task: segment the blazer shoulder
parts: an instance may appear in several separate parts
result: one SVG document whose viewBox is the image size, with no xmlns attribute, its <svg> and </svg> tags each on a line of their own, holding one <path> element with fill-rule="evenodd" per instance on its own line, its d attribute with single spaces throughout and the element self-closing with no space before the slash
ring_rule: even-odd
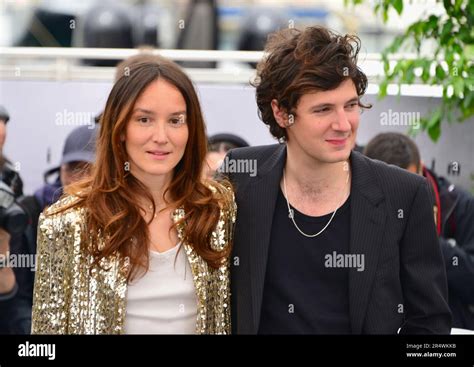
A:
<svg viewBox="0 0 474 367">
<path fill-rule="evenodd" d="M 221 218 L 224 214 L 224 218 L 230 218 L 235 217 L 236 211 L 236 207 L 234 190 L 232 185 L 230 181 L 224 180 L 226 181 L 216 181 L 208 184 L 209 189 L 212 191 L 214 196 L 217 200 L 221 208 Z"/>
<path fill-rule="evenodd" d="M 78 207 L 74 204 L 80 200 L 78 196 L 69 194 L 63 196 L 58 200 L 54 203 L 44 209 L 43 212 L 46 216 L 57 216 L 58 214 L 67 213 L 72 211 Z"/>
<path fill-rule="evenodd" d="M 210 247 L 214 250 L 221 251 L 226 247 L 231 244 L 233 236 L 233 230 L 236 219 L 237 207 L 235 200 L 234 192 L 232 186 L 229 181 L 221 182 L 215 181 L 213 182 L 208 182 L 207 186 L 212 192 L 220 207 L 219 216 L 216 221 L 215 225 L 210 238 Z M 186 213 L 184 208 L 180 207 L 175 210 L 172 215 L 172 220 L 177 226 L 178 235 L 181 240 L 186 240 Z"/>
<path fill-rule="evenodd" d="M 394 165 L 390 165 L 384 162 L 372 159 L 358 153 L 360 159 L 364 160 L 376 177 L 378 182 L 382 188 L 388 189 L 390 193 L 403 191 L 406 192 L 416 192 L 420 186 L 426 184 L 426 179 L 422 176 L 413 173 Z"/>
<path fill-rule="evenodd" d="M 241 148 L 236 148 L 231 150 L 230 153 L 233 159 L 263 159 L 268 158 L 277 150 L 282 148 L 281 144 L 272 144 L 270 145 L 256 146 Z"/>
<path fill-rule="evenodd" d="M 235 200 L 234 192 L 230 182 L 226 182 L 222 183 L 213 183 L 210 187 L 217 199 L 221 208 L 218 221 L 211 237 L 211 248 L 218 251 L 222 251 L 226 247 L 231 245 L 233 237 L 233 232 L 235 221 L 236 221 L 237 207 Z"/>
<path fill-rule="evenodd" d="M 85 208 L 79 205 L 73 205 L 80 199 L 76 196 L 72 195 L 66 195 L 45 209 L 40 215 L 38 225 L 38 231 L 44 235 L 43 238 L 56 242 L 57 238 L 72 230 L 75 232 L 82 229 L 85 222 Z"/>
</svg>

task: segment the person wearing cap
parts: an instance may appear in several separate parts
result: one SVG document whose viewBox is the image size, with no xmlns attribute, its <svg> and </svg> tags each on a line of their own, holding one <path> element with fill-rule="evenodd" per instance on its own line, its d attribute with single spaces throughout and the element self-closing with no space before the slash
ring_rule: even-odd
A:
<svg viewBox="0 0 474 367">
<path fill-rule="evenodd" d="M 23 195 L 23 184 L 19 174 L 13 167 L 10 161 L 3 155 L 3 148 L 6 141 L 6 126 L 10 119 L 10 115 L 4 106 L 0 105 L 0 180 L 7 184 L 13 192 L 16 199 Z M 3 266 L 1 261 L 0 263 L 0 301 L 7 300 L 14 296 L 18 288 L 15 281 L 15 277 L 11 268 Z M 9 244 L 10 240 L 10 235 L 0 227 L 0 255 L 4 255 L 10 253 L 10 248 Z"/>
<path fill-rule="evenodd" d="M 17 294 L 18 286 L 13 269 L 6 265 L 6 259 L 11 250 L 10 242 L 15 241 L 17 236 L 12 238 L 8 232 L 0 227 L 0 300 L 3 304 L 0 310 L 0 315 L 6 315 L 4 310 L 9 308 L 9 304 L 7 304 L 3 301 L 9 301 Z M 14 195 L 15 199 L 19 199 L 23 194 L 23 183 L 18 172 L 13 166 L 11 162 L 7 159 L 3 153 L 3 148 L 6 141 L 6 126 L 10 118 L 9 114 L 5 107 L 0 105 L 0 179 L 10 188 Z M 4 328 L 3 318 L 0 316 L 0 334 Z"/>
<path fill-rule="evenodd" d="M 71 184 L 79 180 L 89 173 L 90 164 L 94 163 L 95 157 L 95 145 L 98 128 L 97 125 L 76 127 L 67 137 L 64 146 L 60 165 L 49 170 L 44 174 L 45 185 L 36 191 L 34 195 L 42 209 L 56 201 L 62 194 L 62 188 Z M 54 175 L 57 175 L 55 182 L 49 183 Z"/>
<path fill-rule="evenodd" d="M 31 195 L 23 197 L 19 201 L 30 217 L 30 223 L 22 237 L 12 240 L 12 249 L 21 254 L 35 255 L 37 246 L 36 240 L 39 215 L 44 209 L 57 201 L 63 195 L 63 188 L 81 179 L 89 174 L 90 168 L 95 159 L 95 145 L 99 125 L 85 125 L 73 129 L 66 138 L 59 166 L 53 168 L 44 173 L 45 184 Z M 31 319 L 33 288 L 35 272 L 28 268 L 15 268 L 15 273 L 18 285 L 18 292 L 11 302 L 8 312 L 8 322 L 5 332 L 13 334 L 29 334 L 31 329 Z"/>
<path fill-rule="evenodd" d="M 14 168 L 11 162 L 4 156 L 3 150 L 6 140 L 6 126 L 10 119 L 9 113 L 4 107 L 0 105 L 0 179 L 8 185 L 12 190 L 17 198 L 23 195 L 23 183 L 18 173 Z"/>
<path fill-rule="evenodd" d="M 208 140 L 208 152 L 206 156 L 206 163 L 204 167 L 203 173 L 204 177 L 210 178 L 214 176 L 217 170 L 221 165 L 228 151 L 232 149 L 239 148 L 247 147 L 250 145 L 244 139 L 239 136 L 233 134 L 227 133 L 221 133 L 210 136 Z"/>
<path fill-rule="evenodd" d="M 5 333 L 7 316 L 7 312 L 11 307 L 12 300 L 18 294 L 18 286 L 14 271 L 11 267 L 8 267 L 6 261 L 13 247 L 13 243 L 16 239 L 16 236 L 12 238 L 8 232 L 0 227 L 0 333 Z M 19 174 L 14 168 L 9 160 L 5 156 L 3 152 L 3 148 L 6 141 L 6 126 L 10 119 L 10 116 L 6 108 L 0 105 L 0 180 L 4 182 L 12 191 L 16 199 L 20 198 L 23 194 L 23 184 Z"/>
</svg>

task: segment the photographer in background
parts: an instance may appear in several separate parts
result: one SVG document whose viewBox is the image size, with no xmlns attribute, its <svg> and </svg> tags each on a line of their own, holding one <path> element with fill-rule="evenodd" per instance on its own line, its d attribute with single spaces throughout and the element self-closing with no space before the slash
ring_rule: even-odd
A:
<svg viewBox="0 0 474 367">
<path fill-rule="evenodd" d="M 17 198 L 23 195 L 23 183 L 18 173 L 14 168 L 9 160 L 5 157 L 3 153 L 3 149 L 6 139 L 6 126 L 10 118 L 10 117 L 7 111 L 4 107 L 0 105 L 0 180 L 4 182 L 7 186 L 11 188 L 16 198 Z"/>
<path fill-rule="evenodd" d="M 44 176 L 45 184 L 35 191 L 34 195 L 22 197 L 20 203 L 29 215 L 30 222 L 23 234 L 18 238 L 12 241 L 12 247 L 20 253 L 27 255 L 31 258 L 36 257 L 36 240 L 39 214 L 47 207 L 53 204 L 62 196 L 64 187 L 79 180 L 89 174 L 91 164 L 95 159 L 95 146 L 99 125 L 90 126 L 86 125 L 75 128 L 70 132 L 65 141 L 61 160 L 58 166 L 47 171 Z M 18 291 L 11 303 L 7 332 L 11 334 L 29 334 L 31 330 L 31 317 L 33 290 L 35 271 L 30 268 L 17 268 L 15 272 L 18 285 Z"/>
<path fill-rule="evenodd" d="M 27 217 L 24 211 L 15 201 L 23 194 L 22 190 L 23 184 L 19 175 L 13 168 L 10 162 L 3 154 L 3 149 L 6 139 L 6 125 L 9 121 L 10 117 L 6 109 L 0 105 L 0 334 L 5 332 L 4 324 L 8 319 L 8 309 L 12 299 L 18 291 L 18 287 L 13 269 L 9 267 L 10 245 L 10 241 L 14 238 L 22 234 L 27 224 Z"/>
</svg>

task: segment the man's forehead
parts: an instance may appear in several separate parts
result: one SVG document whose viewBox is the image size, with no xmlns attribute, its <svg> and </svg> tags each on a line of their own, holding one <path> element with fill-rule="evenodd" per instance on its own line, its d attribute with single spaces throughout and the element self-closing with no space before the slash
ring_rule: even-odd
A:
<svg viewBox="0 0 474 367">
<path fill-rule="evenodd" d="M 337 88 L 330 90 L 319 90 L 309 91 L 301 96 L 298 104 L 323 104 L 330 104 L 345 103 L 353 99 L 357 99 L 358 95 L 354 84 L 351 80 L 341 83 Z"/>
</svg>

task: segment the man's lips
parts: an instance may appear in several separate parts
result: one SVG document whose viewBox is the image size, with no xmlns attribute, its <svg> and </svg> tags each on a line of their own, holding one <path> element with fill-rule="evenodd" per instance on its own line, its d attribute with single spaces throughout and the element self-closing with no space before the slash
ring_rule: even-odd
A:
<svg viewBox="0 0 474 367">
<path fill-rule="evenodd" d="M 347 139 L 348 138 L 345 138 L 341 139 L 326 139 L 327 142 L 334 145 L 344 145 L 346 143 Z"/>
</svg>

